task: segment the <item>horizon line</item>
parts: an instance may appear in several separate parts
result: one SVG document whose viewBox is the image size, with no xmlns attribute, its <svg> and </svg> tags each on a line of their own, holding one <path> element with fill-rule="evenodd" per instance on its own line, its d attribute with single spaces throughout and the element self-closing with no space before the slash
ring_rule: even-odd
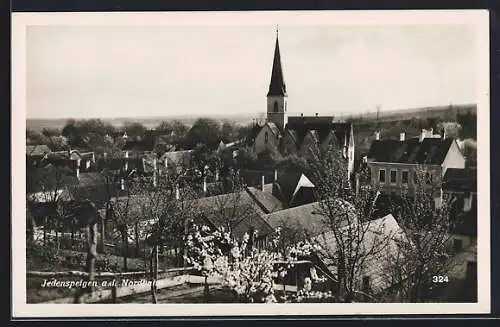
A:
<svg viewBox="0 0 500 327">
<path fill-rule="evenodd" d="M 176 115 L 174 114 L 156 115 L 146 116 L 120 116 L 98 117 L 52 117 L 26 117 L 26 120 L 68 120 L 72 119 L 77 120 L 82 120 L 99 119 L 103 120 L 118 119 L 131 119 L 129 120 L 139 119 L 172 118 L 172 119 L 185 118 L 197 118 L 226 116 L 231 117 L 257 115 L 264 115 L 267 113 L 263 111 L 258 113 L 256 112 L 235 113 L 195 114 Z M 393 113 L 418 110 L 436 110 L 443 109 L 447 107 L 466 107 L 473 106 L 477 107 L 477 103 L 449 103 L 447 104 L 432 105 L 397 109 L 392 109 L 380 110 L 380 113 Z M 322 116 L 329 116 L 349 118 L 350 117 L 354 117 L 362 115 L 377 114 L 377 109 L 376 108 L 365 111 L 359 111 L 348 114 L 341 113 L 339 114 L 319 115 Z M 292 111 L 293 114 L 300 114 L 303 112 L 297 111 Z M 382 108 L 381 104 L 379 108 Z"/>
</svg>

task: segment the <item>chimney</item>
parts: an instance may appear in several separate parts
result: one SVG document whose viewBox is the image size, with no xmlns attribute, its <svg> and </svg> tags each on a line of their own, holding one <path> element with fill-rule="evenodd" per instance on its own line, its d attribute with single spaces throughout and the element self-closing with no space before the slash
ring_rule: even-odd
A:
<svg viewBox="0 0 500 327">
<path fill-rule="evenodd" d="M 276 168 L 274 171 L 274 182 L 277 182 L 278 177 L 278 173 Z"/>
<path fill-rule="evenodd" d="M 203 192 L 205 196 L 207 193 L 207 178 L 205 175 L 203 182 Z"/>
<path fill-rule="evenodd" d="M 81 160 L 79 159 L 77 159 L 76 175 L 77 180 L 78 179 L 80 174 L 80 168 Z"/>
<path fill-rule="evenodd" d="M 128 153 L 128 151 L 125 151 L 125 163 L 124 167 L 125 171 L 128 171 L 128 156 L 129 158 Z"/>
<path fill-rule="evenodd" d="M 121 178 L 121 190 L 124 190 L 125 189 L 125 185 L 124 178 Z"/>
<path fill-rule="evenodd" d="M 400 134 L 400 141 L 405 141 L 405 134 L 406 133 L 402 132 Z"/>
<path fill-rule="evenodd" d="M 180 192 L 179 187 L 177 184 L 175 189 L 176 193 L 176 200 L 180 200 Z"/>
<path fill-rule="evenodd" d="M 423 129 L 422 128 L 419 140 L 421 142 L 425 139 L 426 135 L 426 131 L 427 130 Z"/>
<path fill-rule="evenodd" d="M 377 131 L 375 133 L 375 140 L 380 140 L 380 133 L 381 132 Z"/>
<path fill-rule="evenodd" d="M 265 180 L 265 176 L 263 174 L 261 177 L 261 190 L 264 191 Z"/>
</svg>

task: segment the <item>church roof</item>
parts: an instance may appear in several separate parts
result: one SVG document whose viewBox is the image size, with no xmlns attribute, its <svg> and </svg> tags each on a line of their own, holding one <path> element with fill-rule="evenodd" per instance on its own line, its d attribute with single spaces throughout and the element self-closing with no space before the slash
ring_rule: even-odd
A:
<svg viewBox="0 0 500 327">
<path fill-rule="evenodd" d="M 350 144 L 350 137 L 351 123 L 338 123 L 318 121 L 314 122 L 315 121 L 302 122 L 297 119 L 288 123 L 286 127 L 287 132 L 295 142 L 297 146 L 300 146 L 308 133 L 320 144 L 333 132 L 336 138 L 336 142 L 341 146 Z"/>
<path fill-rule="evenodd" d="M 272 71 L 271 79 L 267 96 L 287 96 L 286 90 L 286 86 L 284 80 L 281 62 L 279 45 L 278 34 L 276 37 L 276 41 L 274 55 Z"/>
</svg>

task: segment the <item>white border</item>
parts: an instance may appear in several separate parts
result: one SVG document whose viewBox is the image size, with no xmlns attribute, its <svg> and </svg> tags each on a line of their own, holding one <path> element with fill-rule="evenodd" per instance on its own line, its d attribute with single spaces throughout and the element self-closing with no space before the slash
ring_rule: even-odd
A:
<svg viewBox="0 0 500 327">
<path fill-rule="evenodd" d="M 12 313 L 15 318 L 42 317 L 154 316 L 275 315 L 352 315 L 375 314 L 433 314 L 490 313 L 490 237 L 489 104 L 489 18 L 487 10 L 464 10 L 460 11 L 352 11 L 321 12 L 309 11 L 297 12 L 226 12 L 128 13 L 122 12 L 102 13 L 12 13 L 12 181 L 12 277 Z M 176 25 L 261 25 L 274 26 L 278 25 L 390 25 L 427 24 L 471 24 L 477 27 L 476 49 L 477 71 L 478 140 L 478 237 L 478 297 L 478 303 L 468 304 L 458 303 L 400 304 L 284 304 L 267 305 L 254 304 L 118 304 L 114 305 L 78 304 L 26 304 L 25 201 L 25 138 L 26 110 L 25 81 L 25 34 L 27 25 L 114 25 L 135 26 Z"/>
</svg>

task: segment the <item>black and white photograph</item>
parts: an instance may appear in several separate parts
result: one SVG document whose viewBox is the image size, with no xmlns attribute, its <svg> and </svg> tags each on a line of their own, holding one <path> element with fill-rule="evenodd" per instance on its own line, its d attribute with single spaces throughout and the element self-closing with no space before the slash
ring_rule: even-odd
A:
<svg viewBox="0 0 500 327">
<path fill-rule="evenodd" d="M 13 211 L 12 232 L 14 316 L 133 316 L 357 314 L 488 313 L 490 309 L 489 74 L 488 12 L 472 11 L 291 12 L 13 13 L 13 155 Z"/>
</svg>

